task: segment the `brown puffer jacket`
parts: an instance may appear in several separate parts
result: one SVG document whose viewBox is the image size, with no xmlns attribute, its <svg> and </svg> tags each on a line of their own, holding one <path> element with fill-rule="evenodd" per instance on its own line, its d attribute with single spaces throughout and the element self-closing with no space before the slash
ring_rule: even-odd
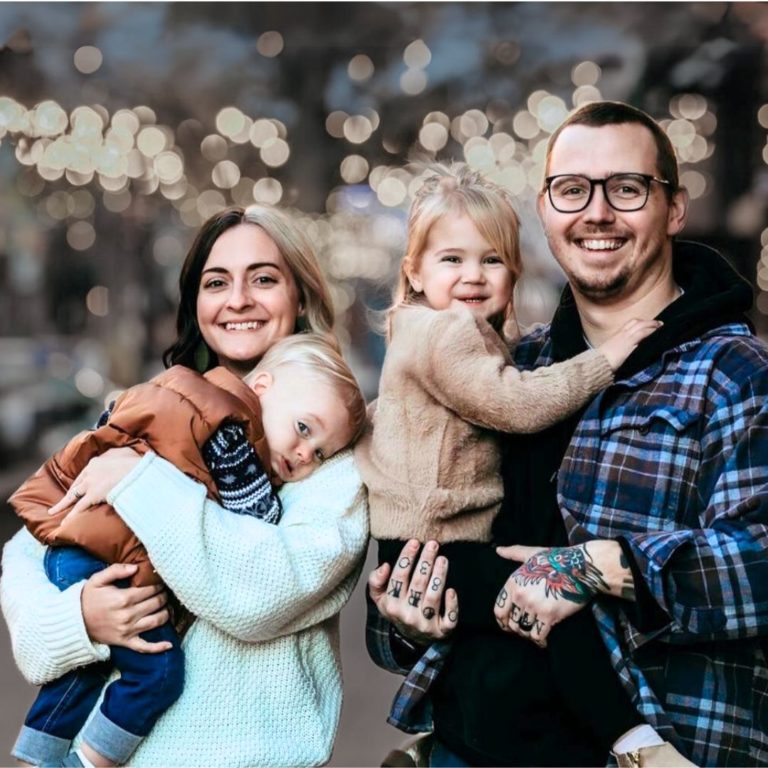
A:
<svg viewBox="0 0 768 768">
<path fill-rule="evenodd" d="M 258 396 L 239 378 L 222 367 L 211 370 L 203 376 L 183 366 L 174 366 L 151 380 L 128 389 L 117 399 L 107 425 L 80 433 L 52 457 L 11 496 L 9 502 L 34 536 L 47 546 L 77 545 L 108 563 L 135 563 L 140 567 L 132 579 L 134 587 L 160 583 L 143 546 L 110 505 L 102 503 L 81 514 L 69 517 L 68 510 L 54 516 L 48 515 L 48 509 L 61 498 L 90 459 L 113 447 L 129 446 L 142 455 L 151 449 L 207 488 L 210 497 L 218 500 L 217 490 L 201 455 L 201 448 L 224 422 L 237 422 L 243 425 L 267 472 L 271 473 L 269 450 L 264 437 Z"/>
</svg>

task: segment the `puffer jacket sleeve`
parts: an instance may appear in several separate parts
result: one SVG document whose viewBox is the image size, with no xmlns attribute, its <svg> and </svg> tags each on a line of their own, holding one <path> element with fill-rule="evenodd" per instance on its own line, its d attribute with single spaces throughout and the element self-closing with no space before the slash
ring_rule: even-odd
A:
<svg viewBox="0 0 768 768">
<path fill-rule="evenodd" d="M 285 516 L 277 527 L 254 518 L 231 513 L 205 497 L 205 489 L 155 454 L 147 454 L 132 472 L 111 492 L 108 499 L 146 547 L 158 572 L 186 607 L 221 630 L 244 641 L 264 641 L 304 629 L 335 615 L 347 601 L 359 576 L 368 536 L 367 502 L 351 451 L 345 451 L 327 462 L 304 481 L 287 485 L 280 491 Z"/>
</svg>

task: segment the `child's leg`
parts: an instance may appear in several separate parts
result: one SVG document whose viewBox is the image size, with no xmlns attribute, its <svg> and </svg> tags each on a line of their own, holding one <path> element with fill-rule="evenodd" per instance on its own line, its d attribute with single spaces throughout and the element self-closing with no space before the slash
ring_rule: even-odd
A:
<svg viewBox="0 0 768 768">
<path fill-rule="evenodd" d="M 110 667 L 107 663 L 90 665 L 70 672 L 42 687 L 26 718 L 12 753 L 18 759 L 38 765 L 59 763 L 69 749 L 71 741 L 80 730 L 97 701 L 101 690 L 108 676 Z M 45 558 L 46 574 L 61 591 L 104 568 L 106 564 L 76 547 L 64 547 L 47 550 Z"/>
<path fill-rule="evenodd" d="M 111 646 L 111 661 L 122 675 L 107 687 L 102 704 L 83 732 L 84 742 L 99 754 L 115 764 L 124 764 L 161 715 L 177 700 L 183 689 L 184 673 L 184 659 L 178 636 L 170 622 L 158 628 L 142 633 L 141 637 L 151 642 L 170 641 L 173 645 L 172 649 L 156 654 L 144 654 L 119 646 Z"/>
<path fill-rule="evenodd" d="M 607 755 L 616 741 L 630 730 L 646 722 L 632 704 L 615 671 L 610 664 L 608 651 L 600 636 L 596 623 L 588 608 L 575 614 L 553 628 L 548 637 L 548 652 L 553 676 L 563 701 L 572 714 L 591 731 Z"/>
</svg>

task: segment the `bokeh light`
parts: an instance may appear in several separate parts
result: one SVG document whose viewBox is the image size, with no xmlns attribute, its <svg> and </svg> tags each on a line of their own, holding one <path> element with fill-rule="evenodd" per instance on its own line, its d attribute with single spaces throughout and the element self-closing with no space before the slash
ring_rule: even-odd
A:
<svg viewBox="0 0 768 768">
<path fill-rule="evenodd" d="M 348 74 L 351 79 L 357 82 L 364 82 L 370 79 L 374 72 L 374 65 L 370 57 L 365 54 L 356 54 L 349 62 L 347 69 Z"/>
<path fill-rule="evenodd" d="M 264 57 L 271 58 L 278 56 L 283 51 L 284 45 L 283 36 L 277 31 L 267 31 L 259 36 L 256 46 L 259 53 Z"/>
<path fill-rule="evenodd" d="M 83 74 L 91 74 L 97 71 L 101 67 L 103 60 L 103 56 L 101 50 L 97 47 L 88 45 L 78 48 L 74 55 L 74 64 L 76 69 Z"/>
</svg>

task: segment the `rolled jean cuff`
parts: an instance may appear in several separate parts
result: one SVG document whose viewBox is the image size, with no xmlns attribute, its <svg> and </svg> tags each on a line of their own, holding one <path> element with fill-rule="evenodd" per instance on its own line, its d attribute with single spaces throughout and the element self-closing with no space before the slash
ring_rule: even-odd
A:
<svg viewBox="0 0 768 768">
<path fill-rule="evenodd" d="M 119 765 L 125 765 L 144 737 L 128 732 L 107 718 L 100 708 L 95 712 L 93 717 L 84 730 L 82 736 L 84 741 L 98 753 Z"/>
<path fill-rule="evenodd" d="M 11 752 L 16 759 L 35 765 L 55 765 L 60 763 L 70 750 L 71 740 L 58 737 L 23 725 Z"/>
</svg>

